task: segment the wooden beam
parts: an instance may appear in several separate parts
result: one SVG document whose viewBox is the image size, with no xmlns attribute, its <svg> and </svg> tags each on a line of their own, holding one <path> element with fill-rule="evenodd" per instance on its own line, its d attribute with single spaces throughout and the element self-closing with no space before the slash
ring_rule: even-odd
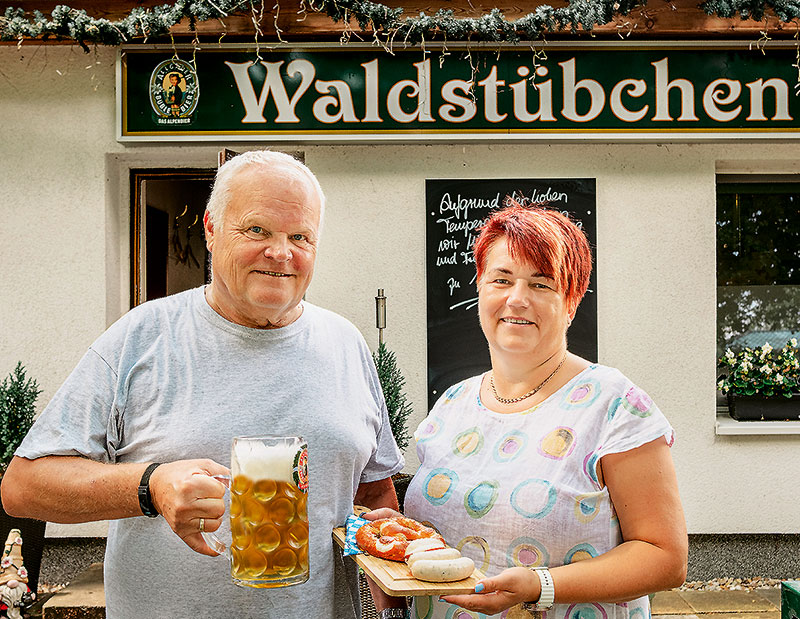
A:
<svg viewBox="0 0 800 619">
<path fill-rule="evenodd" d="M 795 24 L 780 23 L 774 16 L 761 21 L 721 18 L 708 15 L 699 9 L 697 0 L 651 0 L 646 6 L 626 16 L 616 18 L 613 23 L 597 27 L 590 33 L 583 31 L 546 34 L 546 40 L 637 40 L 670 39 L 702 40 L 711 39 L 740 39 L 756 41 L 763 38 L 763 33 L 772 38 L 793 38 L 798 30 Z M 270 1 L 257 15 L 243 14 L 196 23 L 197 35 L 202 41 L 217 41 L 222 35 L 227 42 L 253 42 L 256 33 L 253 18 L 257 19 L 261 31 L 259 38 L 262 42 L 291 41 L 339 41 L 345 31 L 355 40 L 372 41 L 371 31 L 361 31 L 354 20 L 346 30 L 342 23 L 335 23 L 325 14 L 302 10 L 301 0 L 277 0 L 277 9 L 269 7 Z M 384 3 L 393 8 L 402 7 L 405 16 L 416 16 L 423 12 L 430 15 L 441 9 L 453 10 L 455 17 L 479 17 L 496 7 L 510 20 L 517 19 L 531 12 L 544 2 L 518 2 L 513 4 L 507 1 L 471 0 L 465 3 L 446 0 L 433 0 L 426 2 L 415 0 L 388 0 Z M 164 4 L 164 0 L 146 0 L 135 2 L 128 0 L 73 0 L 68 6 L 84 10 L 92 17 L 120 20 L 134 7 L 148 8 Z M 3 0 L 0 10 L 11 5 L 30 12 L 36 9 L 48 14 L 57 5 L 65 2 L 57 0 L 21 0 L 17 2 Z M 172 28 L 172 33 L 180 42 L 195 37 L 187 19 Z M 566 6 L 564 0 L 554 0 L 550 6 Z"/>
</svg>

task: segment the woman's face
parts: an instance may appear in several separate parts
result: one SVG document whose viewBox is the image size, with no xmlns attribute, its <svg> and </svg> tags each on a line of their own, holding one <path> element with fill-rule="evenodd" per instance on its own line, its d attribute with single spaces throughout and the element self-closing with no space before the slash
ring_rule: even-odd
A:
<svg viewBox="0 0 800 619">
<path fill-rule="evenodd" d="M 564 345 L 565 332 L 574 314 L 569 313 L 563 292 L 559 290 L 554 279 L 531 265 L 512 260 L 505 238 L 501 238 L 491 246 L 487 254 L 485 269 L 478 283 L 480 324 L 493 353 L 536 354 L 545 357 L 552 355 Z"/>
</svg>

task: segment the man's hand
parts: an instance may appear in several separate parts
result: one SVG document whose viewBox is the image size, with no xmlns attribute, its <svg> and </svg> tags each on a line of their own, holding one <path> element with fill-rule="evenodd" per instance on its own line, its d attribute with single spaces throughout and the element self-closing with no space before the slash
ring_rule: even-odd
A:
<svg viewBox="0 0 800 619">
<path fill-rule="evenodd" d="M 371 521 L 384 518 L 399 517 L 404 515 L 400 512 L 395 510 L 387 507 L 384 507 L 376 509 L 361 514 L 361 517 L 367 520 Z"/>
<path fill-rule="evenodd" d="M 362 516 L 369 520 L 397 515 L 401 515 L 397 510 L 399 506 L 391 477 L 373 482 L 361 483 L 354 498 L 354 503 L 373 509 Z M 392 597 L 383 592 L 371 579 L 367 577 L 369 587 L 376 608 L 379 612 L 389 608 L 406 608 L 406 602 L 405 597 Z"/>
<path fill-rule="evenodd" d="M 155 469 L 150 479 L 150 487 L 153 503 L 157 510 L 165 519 L 172 529 L 187 545 L 198 553 L 214 557 L 218 554 L 205 543 L 200 531 L 200 518 L 204 519 L 204 530 L 208 532 L 216 531 L 220 527 L 225 508 L 223 498 L 225 491 L 225 485 L 211 476 L 216 475 L 230 475 L 229 469 L 211 460 L 184 460 L 163 464 Z"/>
</svg>

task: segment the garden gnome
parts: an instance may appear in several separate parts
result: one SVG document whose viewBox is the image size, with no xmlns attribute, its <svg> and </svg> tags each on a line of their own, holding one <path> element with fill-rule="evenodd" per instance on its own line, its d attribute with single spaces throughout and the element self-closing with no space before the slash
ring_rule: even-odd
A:
<svg viewBox="0 0 800 619">
<path fill-rule="evenodd" d="M 29 606 L 36 594 L 30 592 L 28 585 L 28 575 L 23 563 L 22 550 L 22 539 L 20 530 L 12 529 L 9 533 L 0 561 L 0 618 L 15 619 L 22 619 L 22 608 Z"/>
</svg>

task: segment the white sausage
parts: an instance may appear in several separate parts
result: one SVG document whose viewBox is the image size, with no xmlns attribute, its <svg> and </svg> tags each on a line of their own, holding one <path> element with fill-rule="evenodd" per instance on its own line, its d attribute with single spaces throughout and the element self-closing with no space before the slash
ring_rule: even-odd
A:
<svg viewBox="0 0 800 619">
<path fill-rule="evenodd" d="M 459 550 L 455 548 L 449 547 L 447 548 L 416 552 L 405 559 L 410 569 L 418 560 L 446 560 L 457 559 L 462 556 Z"/>
<path fill-rule="evenodd" d="M 404 553 L 405 558 L 414 553 L 423 550 L 428 550 L 445 548 L 445 544 L 440 538 L 421 538 L 410 541 Z"/>
<path fill-rule="evenodd" d="M 422 559 L 415 561 L 411 570 L 413 576 L 418 579 L 430 582 L 452 582 L 464 579 L 470 576 L 474 570 L 474 563 L 469 557 L 460 557 L 462 558 L 447 560 L 430 560 Z"/>
</svg>

